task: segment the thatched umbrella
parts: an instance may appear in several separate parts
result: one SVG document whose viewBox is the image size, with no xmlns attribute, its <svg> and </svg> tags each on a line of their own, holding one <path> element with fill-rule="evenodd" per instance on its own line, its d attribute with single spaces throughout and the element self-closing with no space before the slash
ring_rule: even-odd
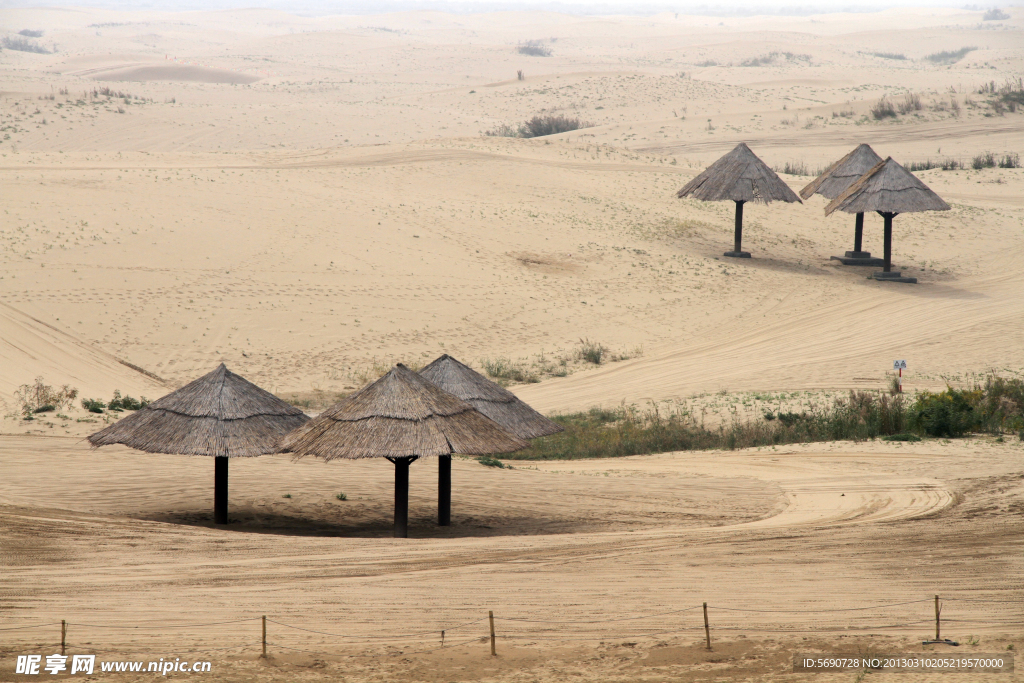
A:
<svg viewBox="0 0 1024 683">
<path fill-rule="evenodd" d="M 152 453 L 158 453 L 211 456 L 215 458 L 215 524 L 228 523 L 228 459 L 236 457 L 253 457 L 276 452 L 278 442 L 282 436 L 309 420 L 303 412 L 227 369 L 223 362 L 216 370 L 153 402 L 136 412 L 89 436 L 88 440 L 93 447 L 116 444 Z"/>
<path fill-rule="evenodd" d="M 750 258 L 750 254 L 741 250 L 743 203 L 753 201 L 767 204 L 773 201 L 802 202 L 786 183 L 748 148 L 745 143 L 740 143 L 730 152 L 715 162 L 676 193 L 679 198 L 690 196 L 703 201 L 714 201 L 731 200 L 736 202 L 734 250 L 723 254 L 728 257 Z"/>
<path fill-rule="evenodd" d="M 422 369 L 419 374 L 446 392 L 468 403 L 510 433 L 523 440 L 541 437 L 563 431 L 561 426 L 540 414 L 507 390 L 448 355 L 444 354 Z M 450 524 L 451 478 L 451 456 L 440 456 L 439 461 L 438 483 L 439 487 L 438 512 L 439 525 L 446 526 Z"/>
<path fill-rule="evenodd" d="M 800 191 L 800 196 L 804 199 L 809 199 L 815 193 L 833 200 L 883 159 L 867 144 L 860 144 L 852 151 L 831 165 L 813 181 Z M 856 213 L 854 247 L 853 251 L 847 251 L 844 257 L 831 257 L 846 265 L 883 266 L 882 259 L 872 258 L 870 252 L 862 251 L 862 242 L 864 213 Z"/>
<path fill-rule="evenodd" d="M 525 448 L 528 444 L 508 433 L 469 404 L 443 391 L 402 364 L 398 364 L 383 377 L 330 407 L 316 417 L 287 435 L 281 442 L 281 450 L 292 452 L 299 456 L 312 455 L 328 461 L 338 459 L 386 458 L 395 465 L 395 537 L 407 538 L 409 465 L 417 459 L 426 456 L 450 456 L 454 453 L 475 454 L 507 453 Z"/>
<path fill-rule="evenodd" d="M 883 272 L 872 273 L 872 278 L 904 282 L 916 282 L 916 278 L 902 278 L 900 272 L 891 272 L 891 243 L 893 218 L 900 213 L 949 210 L 950 206 L 915 176 L 890 157 L 876 165 L 831 202 L 825 209 L 826 216 L 837 210 L 852 213 L 875 211 L 884 218 L 884 259 Z"/>
</svg>

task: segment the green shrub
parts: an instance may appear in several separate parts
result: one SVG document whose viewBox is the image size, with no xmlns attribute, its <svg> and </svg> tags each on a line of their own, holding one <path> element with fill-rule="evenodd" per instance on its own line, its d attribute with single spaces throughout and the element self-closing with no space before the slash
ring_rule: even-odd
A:
<svg viewBox="0 0 1024 683">
<path fill-rule="evenodd" d="M 45 405 L 34 409 L 32 412 L 37 413 L 52 412 L 56 410 L 55 406 L 51 405 Z"/>
<path fill-rule="evenodd" d="M 485 466 L 499 468 L 505 468 L 506 466 L 502 461 L 492 456 L 488 455 L 478 457 L 478 463 Z"/>
<path fill-rule="evenodd" d="M 149 404 L 145 396 L 138 400 L 128 395 L 122 397 L 119 390 L 115 390 L 112 399 L 107 405 L 107 409 L 115 412 L 119 412 L 125 410 L 134 411 L 139 410 Z"/>
<path fill-rule="evenodd" d="M 81 402 L 82 407 L 92 413 L 103 413 L 106 407 L 106 403 L 102 400 L 83 398 Z"/>
<path fill-rule="evenodd" d="M 924 392 L 918 396 L 909 411 L 909 421 L 911 428 L 933 437 L 958 437 L 981 428 L 980 414 L 973 406 L 982 399 L 981 390 L 961 390 L 950 387 L 940 393 Z"/>
<path fill-rule="evenodd" d="M 347 496 L 345 493 L 341 492 L 335 495 L 335 497 L 340 501 L 345 501 L 347 500 Z"/>
</svg>

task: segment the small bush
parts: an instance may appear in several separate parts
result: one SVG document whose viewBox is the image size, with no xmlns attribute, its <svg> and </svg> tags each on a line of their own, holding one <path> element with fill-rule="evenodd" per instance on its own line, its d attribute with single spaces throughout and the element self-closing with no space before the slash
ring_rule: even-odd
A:
<svg viewBox="0 0 1024 683">
<path fill-rule="evenodd" d="M 347 500 L 347 496 L 344 492 L 340 492 L 334 497 L 340 501 L 345 501 Z"/>
<path fill-rule="evenodd" d="M 883 437 L 882 440 L 896 442 L 919 442 L 923 439 L 913 434 L 903 433 Z"/>
<path fill-rule="evenodd" d="M 924 392 L 918 396 L 908 413 L 909 423 L 913 429 L 935 437 L 959 437 L 971 431 L 975 431 L 981 427 L 980 415 L 973 406 L 983 397 L 980 389 L 970 390 L 958 390 L 950 387 L 938 394 Z"/>
<path fill-rule="evenodd" d="M 963 47 L 958 50 L 937 52 L 924 57 L 925 60 L 938 64 L 951 64 L 960 60 L 972 51 L 977 50 L 977 47 Z"/>
<path fill-rule="evenodd" d="M 922 103 L 919 95 L 915 93 L 907 93 L 897 106 L 899 113 L 903 115 L 916 111 L 920 111 L 922 108 Z"/>
<path fill-rule="evenodd" d="M 521 137 L 539 137 L 573 131 L 582 128 L 590 127 L 592 124 L 586 122 L 582 122 L 577 118 L 571 118 L 560 115 L 555 116 L 550 115 L 546 116 L 535 116 L 529 120 L 524 124 L 528 134 L 522 134 Z"/>
<path fill-rule="evenodd" d="M 608 352 L 608 348 L 600 343 L 591 341 L 588 339 L 579 339 L 580 346 L 576 351 L 576 359 L 584 361 L 596 365 L 600 365 L 604 357 Z"/>
<path fill-rule="evenodd" d="M 551 56 L 552 50 L 544 45 L 542 40 L 531 40 L 519 44 L 517 47 L 517 52 L 524 55 L 546 57 Z"/>
<path fill-rule="evenodd" d="M 996 160 L 995 155 L 991 152 L 985 152 L 975 156 L 972 160 L 971 165 L 973 169 L 978 170 L 986 168 L 992 168 L 996 166 Z"/>
<path fill-rule="evenodd" d="M 695 64 L 695 66 L 704 68 L 718 66 L 719 62 L 709 59 Z"/>
<path fill-rule="evenodd" d="M 494 457 L 489 455 L 488 455 L 478 457 L 478 463 L 485 466 L 499 468 L 505 468 L 506 466 L 502 461 Z"/>
<path fill-rule="evenodd" d="M 36 412 L 44 412 L 38 409 L 48 407 L 54 409 L 62 407 L 71 407 L 78 394 L 78 390 L 64 384 L 59 390 L 45 383 L 41 376 L 36 378 L 33 384 L 25 384 L 14 392 L 14 396 L 19 405 L 20 412 L 24 415 L 30 415 Z"/>
<path fill-rule="evenodd" d="M 32 412 L 36 414 L 40 413 L 49 412 L 53 412 L 57 409 L 52 405 L 45 405 L 34 409 Z"/>
<path fill-rule="evenodd" d="M 41 30 L 36 30 L 24 29 L 20 31 L 19 30 L 18 35 L 31 38 L 41 38 L 45 33 Z"/>
<path fill-rule="evenodd" d="M 1010 19 L 1010 15 L 998 8 L 992 8 L 983 14 L 983 21 L 998 21 Z"/>
<path fill-rule="evenodd" d="M 872 106 L 871 111 L 873 117 L 877 120 L 881 120 L 888 117 L 895 118 L 897 115 L 895 108 L 891 102 L 884 96 Z"/>
<path fill-rule="evenodd" d="M 5 36 L 0 39 L 0 47 L 11 50 L 25 52 L 41 54 L 52 54 L 49 50 L 33 42 L 22 36 Z"/>
<path fill-rule="evenodd" d="M 592 123 L 582 121 L 577 118 L 572 118 L 560 115 L 549 115 L 545 116 L 536 116 L 516 126 L 509 124 L 500 124 L 493 129 L 485 132 L 485 136 L 500 137 L 508 137 L 531 138 L 561 133 L 591 127 Z"/>
<path fill-rule="evenodd" d="M 999 159 L 998 166 L 1001 168 L 1020 168 L 1020 156 L 1016 153 L 1008 153 Z"/>
<path fill-rule="evenodd" d="M 103 413 L 106 407 L 106 403 L 102 400 L 83 398 L 81 402 L 83 408 L 92 413 Z"/>
</svg>

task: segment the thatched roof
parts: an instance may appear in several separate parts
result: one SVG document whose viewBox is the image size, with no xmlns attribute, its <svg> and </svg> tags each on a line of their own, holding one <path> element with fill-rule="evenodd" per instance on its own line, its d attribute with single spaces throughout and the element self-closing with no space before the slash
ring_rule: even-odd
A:
<svg viewBox="0 0 1024 683">
<path fill-rule="evenodd" d="M 421 370 L 419 374 L 446 392 L 464 400 L 507 431 L 522 439 L 531 439 L 563 431 L 562 427 L 540 414 L 507 390 L 448 355 L 444 354 Z"/>
<path fill-rule="evenodd" d="M 153 402 L 144 408 L 89 436 L 88 440 L 93 447 L 121 444 L 146 452 L 231 457 L 252 457 L 275 452 L 282 436 L 309 420 L 301 411 L 230 371 L 222 363 L 216 370 Z"/>
<path fill-rule="evenodd" d="M 313 455 L 328 461 L 339 458 L 352 459 L 380 457 L 437 456 L 455 453 L 476 454 L 507 453 L 525 448 L 528 444 L 510 434 L 465 402 L 444 391 L 399 363 L 383 377 L 330 407 L 318 416 L 286 436 L 281 443 L 281 450 L 293 452 L 300 456 Z"/>
<path fill-rule="evenodd" d="M 748 148 L 745 143 L 740 143 L 736 148 L 715 162 L 676 193 L 679 198 L 690 196 L 700 200 L 709 201 L 727 200 L 766 203 L 773 201 L 802 202 L 786 183 Z"/>
<path fill-rule="evenodd" d="M 806 200 L 816 193 L 833 200 L 883 159 L 867 144 L 861 144 L 842 158 L 831 165 L 813 181 L 800 191 L 800 196 Z"/>
<path fill-rule="evenodd" d="M 849 213 L 862 213 L 875 211 L 885 213 L 900 213 L 949 210 L 950 206 L 915 176 L 890 157 L 876 165 L 831 202 L 825 209 L 826 216 L 837 210 Z"/>
</svg>

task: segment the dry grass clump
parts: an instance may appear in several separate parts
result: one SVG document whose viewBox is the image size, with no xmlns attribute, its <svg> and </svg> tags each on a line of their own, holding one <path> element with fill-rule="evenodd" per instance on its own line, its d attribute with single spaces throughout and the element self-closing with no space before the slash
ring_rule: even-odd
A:
<svg viewBox="0 0 1024 683">
<path fill-rule="evenodd" d="M 536 383 L 540 381 L 539 377 L 521 361 L 514 361 L 506 356 L 493 359 L 484 359 L 482 363 L 483 369 L 489 377 L 508 383 L 512 382 L 523 383 Z"/>
<path fill-rule="evenodd" d="M 935 161 L 928 159 L 922 162 L 918 161 L 908 163 L 905 166 L 909 171 L 914 172 L 936 168 L 946 171 L 957 170 L 964 170 L 964 165 L 962 161 L 950 157 L 945 159 Z"/>
<path fill-rule="evenodd" d="M 887 97 L 883 95 L 871 108 L 871 113 L 874 119 L 879 120 L 887 118 L 896 118 L 897 115 L 895 107 Z"/>
<path fill-rule="evenodd" d="M 52 386 L 46 384 L 40 375 L 32 384 L 23 384 L 14 393 L 15 399 L 18 403 L 19 410 L 26 418 L 36 413 L 53 411 L 62 408 L 70 408 L 78 394 L 78 390 L 65 384 L 60 389 L 56 389 Z"/>
<path fill-rule="evenodd" d="M 920 111 L 923 107 L 919 94 L 913 93 L 907 93 L 901 101 L 897 105 L 897 107 L 899 114 L 903 115 L 911 113 L 915 111 Z"/>
<path fill-rule="evenodd" d="M 774 166 L 772 169 L 778 173 L 803 176 L 812 175 L 806 163 L 802 160 L 799 161 L 786 161 L 782 167 Z"/>
</svg>

